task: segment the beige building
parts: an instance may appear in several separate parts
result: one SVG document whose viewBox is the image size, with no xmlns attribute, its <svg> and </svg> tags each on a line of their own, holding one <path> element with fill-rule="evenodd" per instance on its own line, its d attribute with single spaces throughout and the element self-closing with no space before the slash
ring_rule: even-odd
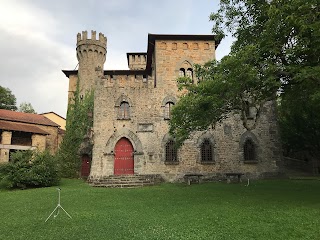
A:
<svg viewBox="0 0 320 240">
<path fill-rule="evenodd" d="M 60 129 L 65 130 L 66 130 L 66 119 L 63 117 L 54 112 L 50 111 L 52 112 L 47 112 L 39 114 L 42 115 L 54 122 L 60 126 Z"/>
<path fill-rule="evenodd" d="M 17 112 L 8 110 L 0 109 L 0 137 L 1 135 L 0 144 L 0 162 L 8 162 L 10 159 L 10 153 L 14 152 L 18 150 L 36 150 L 43 151 L 47 149 L 52 153 L 56 152 L 58 148 L 59 132 L 59 125 L 50 120 L 44 116 L 36 114 Z"/>
<path fill-rule="evenodd" d="M 93 146 L 90 176 L 91 181 L 110 178 L 115 175 L 159 175 L 167 181 L 179 181 L 187 174 L 199 174 L 208 179 L 219 179 L 224 178 L 226 173 L 241 173 L 251 178 L 258 178 L 276 174 L 278 170 L 277 163 L 281 158 L 281 153 L 279 148 L 277 122 L 273 103 L 266 104 L 261 117 L 254 131 L 246 131 L 239 116 L 232 115 L 222 123 L 217 125 L 215 129 L 194 133 L 180 149 L 176 149 L 174 143 L 174 136 L 169 135 L 168 121 L 170 117 L 170 110 L 179 100 L 179 94 L 176 79 L 180 76 L 189 76 L 196 85 L 198 81 L 193 72 L 193 64 L 202 64 L 215 58 L 215 53 L 219 43 L 215 39 L 215 35 L 173 35 L 149 34 L 147 41 L 147 52 L 127 53 L 128 70 L 103 70 L 107 49 L 107 39 L 101 32 L 97 40 L 95 31 L 90 38 L 85 31 L 77 35 L 77 57 L 79 61 L 79 70 L 63 71 L 69 79 L 69 94 L 74 93 L 77 80 L 79 78 L 82 94 L 92 87 L 95 91 L 93 137 Z"/>
<path fill-rule="evenodd" d="M 44 116 L 55 123 L 59 125 L 58 132 L 58 145 L 59 147 L 64 137 L 66 129 L 66 119 L 63 117 L 59 115 L 54 112 L 48 112 L 44 113 L 39 114 L 43 116 Z"/>
</svg>

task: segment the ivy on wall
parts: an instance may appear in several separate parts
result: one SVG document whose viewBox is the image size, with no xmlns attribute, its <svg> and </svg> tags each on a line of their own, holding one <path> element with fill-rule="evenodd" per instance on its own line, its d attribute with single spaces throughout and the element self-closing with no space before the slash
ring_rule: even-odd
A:
<svg viewBox="0 0 320 240">
<path fill-rule="evenodd" d="M 59 163 L 61 176 L 70 178 L 79 177 L 80 170 L 81 166 L 81 158 L 79 152 L 80 146 L 83 141 L 85 136 L 92 126 L 93 122 L 92 117 L 94 102 L 94 94 L 93 90 L 87 91 L 84 95 L 80 95 L 79 80 L 77 81 L 77 87 L 72 100 L 69 104 L 67 113 L 66 128 L 66 132 L 57 154 L 57 156 Z"/>
</svg>

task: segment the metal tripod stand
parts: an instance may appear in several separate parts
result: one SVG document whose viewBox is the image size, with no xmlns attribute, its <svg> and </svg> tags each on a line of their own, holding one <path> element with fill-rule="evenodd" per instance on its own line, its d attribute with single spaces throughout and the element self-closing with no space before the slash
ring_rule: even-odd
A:
<svg viewBox="0 0 320 240">
<path fill-rule="evenodd" d="M 72 218 L 65 209 L 61 206 L 60 201 L 60 193 L 61 189 L 59 188 L 57 188 L 58 192 L 58 203 L 54 210 L 51 213 L 45 221 L 46 223 L 50 217 L 56 212 L 56 214 L 54 216 L 55 219 L 58 215 L 60 211 L 59 210 L 61 209 L 66 213 L 68 217 L 72 219 Z"/>
</svg>

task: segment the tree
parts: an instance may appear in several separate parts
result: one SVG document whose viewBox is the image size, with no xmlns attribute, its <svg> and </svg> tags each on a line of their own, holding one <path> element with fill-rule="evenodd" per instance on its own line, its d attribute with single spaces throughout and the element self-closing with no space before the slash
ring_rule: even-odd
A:
<svg viewBox="0 0 320 240">
<path fill-rule="evenodd" d="M 13 110 L 13 111 L 17 110 L 16 103 L 16 98 L 12 93 L 10 89 L 0 86 L 0 109 Z"/>
<path fill-rule="evenodd" d="M 78 177 L 80 169 L 81 163 L 79 152 L 81 144 L 84 140 L 84 138 L 88 131 L 92 126 L 92 120 L 89 115 L 93 113 L 93 99 L 94 95 L 93 91 L 90 91 L 85 94 L 83 98 L 80 98 L 79 82 L 78 80 L 76 92 L 75 91 L 72 103 L 69 104 L 67 113 L 66 132 L 57 154 L 58 159 L 60 167 L 60 171 L 63 177 Z"/>
<path fill-rule="evenodd" d="M 286 91 L 288 92 L 280 97 L 279 104 L 279 122 L 284 152 L 285 156 L 287 156 L 301 159 L 310 162 L 314 173 L 320 173 L 320 110 L 320 101 L 315 98 L 310 98 L 310 94 L 301 94 L 301 92 L 310 92 L 307 90 L 296 87 Z"/>
<path fill-rule="evenodd" d="M 19 106 L 18 111 L 21 112 L 28 113 L 32 113 L 36 114 L 36 113 L 34 109 L 31 104 L 32 103 L 22 102 Z"/>
<path fill-rule="evenodd" d="M 231 53 L 219 62 L 212 61 L 203 66 L 196 66 L 195 73 L 201 82 L 196 86 L 191 86 L 185 78 L 179 80 L 188 91 L 174 107 L 170 124 L 170 132 L 178 138 L 178 142 L 183 142 L 195 130 L 203 130 L 219 121 L 232 113 L 240 113 L 245 127 L 249 130 L 253 129 L 255 125 L 248 125 L 246 116 L 250 107 L 255 107 L 255 123 L 259 118 L 259 109 L 268 101 L 276 99 L 277 92 L 283 96 L 293 94 L 303 94 L 317 102 L 320 98 L 320 66 L 319 62 L 320 50 L 320 8 L 318 0 L 293 0 L 289 1 L 283 0 L 221 0 L 219 10 L 215 13 L 211 14 L 210 18 L 213 22 L 213 31 L 216 35 L 217 40 L 223 38 L 229 31 L 236 39 L 231 49 Z M 300 93 L 299 89 L 304 89 Z"/>
</svg>

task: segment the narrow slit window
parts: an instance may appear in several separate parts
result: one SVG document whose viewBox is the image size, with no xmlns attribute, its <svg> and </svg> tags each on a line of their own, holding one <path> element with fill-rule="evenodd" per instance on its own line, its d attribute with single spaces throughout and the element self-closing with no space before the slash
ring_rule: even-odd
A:
<svg viewBox="0 0 320 240">
<path fill-rule="evenodd" d="M 130 116 L 129 103 L 124 101 L 122 102 L 121 103 L 119 109 L 119 118 L 122 119 L 130 119 Z"/>
<path fill-rule="evenodd" d="M 167 102 L 165 106 L 164 118 L 166 119 L 170 119 L 171 115 L 171 111 L 173 106 L 174 106 L 174 103 L 172 102 Z"/>
</svg>

